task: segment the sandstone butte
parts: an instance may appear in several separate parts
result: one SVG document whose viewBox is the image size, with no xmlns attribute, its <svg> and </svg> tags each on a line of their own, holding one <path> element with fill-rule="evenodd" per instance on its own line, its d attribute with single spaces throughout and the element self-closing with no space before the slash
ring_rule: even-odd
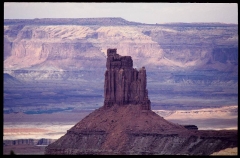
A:
<svg viewBox="0 0 240 158">
<path fill-rule="evenodd" d="M 130 155 L 140 155 L 144 154 L 155 155 L 208 155 L 226 148 L 238 147 L 238 137 L 237 130 L 222 130 L 218 131 L 210 130 L 190 130 L 181 125 L 172 123 L 166 120 L 162 117 L 158 115 L 151 110 L 151 103 L 148 97 L 148 92 L 146 88 L 146 69 L 143 67 L 139 70 L 133 68 L 133 61 L 131 56 L 121 56 L 117 54 L 116 49 L 107 49 L 107 60 L 106 65 L 107 69 L 105 73 L 104 96 L 104 105 L 91 113 L 66 132 L 67 133 L 56 141 L 46 147 L 45 154 L 50 155 L 60 155 L 64 154 L 69 155 L 93 154 L 94 155 L 117 155 L 121 154 Z"/>
</svg>

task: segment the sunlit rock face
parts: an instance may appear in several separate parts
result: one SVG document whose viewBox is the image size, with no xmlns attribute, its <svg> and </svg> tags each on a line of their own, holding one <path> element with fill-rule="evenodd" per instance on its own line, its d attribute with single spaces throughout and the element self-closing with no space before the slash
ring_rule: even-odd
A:
<svg viewBox="0 0 240 158">
<path fill-rule="evenodd" d="M 229 24 L 218 24 L 212 23 L 204 24 L 200 23 L 190 24 L 173 24 L 151 25 L 129 22 L 120 18 L 101 18 L 87 19 L 45 19 L 23 20 L 4 20 L 4 71 L 9 71 L 13 70 L 11 76 L 23 78 L 31 78 L 52 79 L 55 74 L 57 80 L 65 78 L 68 73 L 63 71 L 70 71 L 92 69 L 100 69 L 104 71 L 105 65 L 106 53 L 108 48 L 117 48 L 120 55 L 127 56 L 131 56 L 134 60 L 133 67 L 140 68 L 144 66 L 152 70 L 162 68 L 169 70 L 175 69 L 176 70 L 201 70 L 238 71 L 238 29 L 237 25 Z M 14 71 L 20 69 L 29 70 L 30 75 L 27 73 L 14 73 Z M 42 72 L 31 72 L 33 71 L 46 70 L 50 71 L 47 76 Z M 76 76 L 73 78 L 80 78 Z"/>
</svg>

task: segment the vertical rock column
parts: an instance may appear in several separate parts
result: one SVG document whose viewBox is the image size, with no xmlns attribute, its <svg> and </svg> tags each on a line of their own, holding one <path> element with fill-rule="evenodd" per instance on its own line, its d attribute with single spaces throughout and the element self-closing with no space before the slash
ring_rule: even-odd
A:
<svg viewBox="0 0 240 158">
<path fill-rule="evenodd" d="M 139 78 L 138 78 L 140 86 L 139 84 L 139 97 L 140 101 L 144 101 L 146 96 L 146 92 L 145 94 L 146 90 L 146 72 L 145 67 L 144 67 L 140 69 L 139 72 Z"/>
<path fill-rule="evenodd" d="M 121 56 L 116 53 L 116 49 L 108 49 L 107 52 L 107 61 L 106 65 L 107 69 L 105 73 L 104 94 L 105 99 L 104 102 L 104 106 L 107 107 L 113 106 L 114 104 L 118 105 L 135 104 L 141 105 L 142 109 L 149 110 L 150 108 L 150 100 L 148 99 L 148 95 L 146 87 L 146 71 L 145 67 L 141 68 L 138 72 L 138 70 L 133 68 L 133 62 L 131 57 L 129 56 Z"/>
</svg>

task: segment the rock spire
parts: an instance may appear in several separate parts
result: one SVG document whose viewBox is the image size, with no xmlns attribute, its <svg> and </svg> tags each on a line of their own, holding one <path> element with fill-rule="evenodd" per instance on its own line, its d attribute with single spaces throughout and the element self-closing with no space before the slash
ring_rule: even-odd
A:
<svg viewBox="0 0 240 158">
<path fill-rule="evenodd" d="M 190 124 L 191 128 L 186 129 L 183 125 L 175 124 L 166 120 L 158 115 L 150 109 L 150 101 L 148 98 L 146 87 L 146 72 L 145 68 L 141 68 L 139 71 L 132 68 L 133 62 L 130 56 L 121 56 L 116 53 L 116 49 L 108 49 L 107 68 L 105 75 L 105 101 L 103 106 L 95 110 L 76 124 L 72 128 L 68 130 L 66 134 L 54 142 L 48 145 L 45 149 L 45 154 L 50 155 L 81 155 L 85 154 L 92 155 L 141 155 L 145 154 L 152 155 L 209 155 L 214 152 L 227 148 L 238 147 L 238 130 L 224 130 L 220 131 L 208 130 L 198 130 Z"/>
<path fill-rule="evenodd" d="M 148 92 L 146 88 L 146 71 L 145 67 L 143 67 L 139 70 L 133 68 L 133 61 L 131 57 L 132 56 L 121 56 L 117 53 L 117 49 L 108 49 L 107 52 L 107 60 L 106 65 L 107 69 L 105 73 L 104 96 L 105 100 L 104 101 L 104 106 L 106 107 L 110 107 L 114 105 L 115 104 L 119 105 L 134 104 L 139 105 L 141 106 L 143 110 L 150 110 L 150 101 L 148 98 Z"/>
</svg>

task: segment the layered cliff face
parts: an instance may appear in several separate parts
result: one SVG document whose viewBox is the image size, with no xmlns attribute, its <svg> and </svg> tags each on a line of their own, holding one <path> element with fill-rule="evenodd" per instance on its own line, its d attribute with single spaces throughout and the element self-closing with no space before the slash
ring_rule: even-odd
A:
<svg viewBox="0 0 240 158">
<path fill-rule="evenodd" d="M 237 28 L 230 24 L 228 28 L 223 24 L 202 24 L 186 24 L 184 27 L 184 24 L 175 24 L 167 25 L 167 27 L 161 28 L 156 28 L 152 30 L 145 30 L 144 33 L 149 36 L 160 45 L 164 52 L 164 59 L 169 60 L 168 64 L 177 66 L 183 68 L 192 67 L 195 69 L 216 69 L 222 71 L 227 71 L 236 70 L 236 65 L 238 65 L 238 61 L 236 59 L 238 56 L 238 43 L 237 45 L 238 38 L 236 33 L 238 32 Z M 164 64 L 167 64 L 166 61 L 162 61 Z"/>
<path fill-rule="evenodd" d="M 93 69 L 104 68 L 104 61 L 107 56 L 106 52 L 107 48 L 118 48 L 120 54 L 126 56 L 131 56 L 134 60 L 134 67 L 147 66 L 153 70 L 164 67 L 169 70 L 174 69 L 213 69 L 223 71 L 233 71 L 237 72 L 238 59 L 238 30 L 237 25 L 217 24 L 190 24 L 186 25 L 180 24 L 158 25 L 150 25 L 128 22 L 117 18 L 89 19 L 71 19 L 67 20 L 61 19 L 46 19 L 22 20 L 5 20 L 4 29 L 4 70 L 10 72 L 14 77 L 31 78 L 35 79 L 37 77 L 47 79 L 48 74 L 28 72 L 32 74 L 23 73 L 19 74 L 10 71 L 19 69 L 30 70 L 46 70 L 50 67 L 59 72 L 59 79 L 63 77 L 61 70 L 72 71 L 82 69 Z M 55 73 L 50 70 L 49 76 Z"/>
<path fill-rule="evenodd" d="M 146 70 L 144 69 L 137 70 L 132 68 L 133 62 L 130 56 L 121 56 L 116 53 L 116 49 L 108 49 L 107 54 L 108 56 L 106 66 L 107 66 L 107 70 L 105 74 L 105 83 L 104 87 L 105 97 L 104 105 L 91 113 L 66 132 L 66 134 L 56 141 L 45 148 L 45 154 L 67 154 L 71 155 L 86 154 L 100 154 L 104 155 L 109 154 L 162 154 L 173 155 L 177 154 L 198 155 L 209 155 L 214 152 L 227 148 L 237 146 L 237 131 L 205 131 L 189 130 L 183 126 L 166 121 L 165 119 L 153 112 L 150 107 L 150 101 L 147 94 L 146 87 Z"/>
<path fill-rule="evenodd" d="M 128 22 L 122 19 L 116 18 L 100 18 L 92 19 L 84 18 L 82 19 L 44 19 L 22 20 L 4 20 L 4 73 L 7 73 L 20 81 L 26 81 L 28 85 L 31 81 L 40 83 L 53 82 L 62 82 L 69 87 L 74 82 L 79 83 L 79 87 L 73 87 L 78 90 L 83 85 L 91 84 L 94 87 L 104 83 L 105 62 L 108 48 L 118 48 L 118 54 L 125 56 L 131 56 L 134 61 L 133 67 L 138 69 L 143 66 L 147 67 L 149 96 L 154 107 L 156 109 L 160 106 L 169 107 L 173 105 L 177 107 L 194 106 L 201 106 L 237 105 L 238 69 L 238 25 L 209 23 L 205 24 L 199 23 L 183 24 L 179 23 L 173 24 L 163 24 L 151 25 Z M 178 105 L 174 103 L 174 95 L 178 95 L 177 98 L 186 97 L 183 102 L 178 99 Z M 19 103 L 19 99 L 13 100 L 14 102 L 4 105 L 11 106 Z M 102 94 L 103 89 L 94 88 L 93 92 L 100 92 L 98 95 Z M 7 88 L 3 92 L 14 97 Z M 28 104 L 36 105 L 35 98 L 34 101 Z M 203 98 L 196 102 L 196 97 Z M 5 82 L 3 86 L 7 87 L 8 82 Z M 47 101 L 42 99 L 36 103 Z M 194 98 L 194 102 L 188 101 Z M 163 98 L 158 95 L 165 95 Z M 223 101 L 218 98 L 225 98 Z M 212 101 L 207 99 L 212 97 Z M 53 98 L 55 101 L 60 99 Z M 190 99 L 189 96 L 195 96 Z M 31 90 L 31 93 L 36 90 Z"/>
<path fill-rule="evenodd" d="M 116 49 L 108 49 L 107 52 L 107 61 L 106 65 L 107 69 L 105 73 L 104 96 L 105 100 L 104 101 L 104 106 L 109 107 L 109 106 L 113 106 L 115 104 L 119 105 L 132 104 L 137 104 L 142 105 L 142 109 L 149 110 L 150 108 L 150 100 L 148 99 L 148 95 L 146 87 L 146 71 L 144 67 L 139 70 L 133 68 L 133 62 L 131 56 L 120 56 L 120 55 L 116 53 Z"/>
<path fill-rule="evenodd" d="M 104 55 L 100 52 L 98 48 L 94 47 L 92 43 L 82 39 L 93 34 L 93 30 L 88 27 L 80 26 L 39 26 L 41 27 L 33 26 L 26 26 L 19 31 L 15 39 L 13 40 L 11 49 L 6 46 L 6 54 L 12 54 L 5 57 L 4 65 L 5 69 L 14 69 L 29 68 L 33 67 L 39 69 L 45 66 L 53 65 L 55 67 L 59 69 L 69 70 L 69 68 L 82 68 L 86 65 L 89 65 L 91 60 L 91 62 L 95 61 L 95 64 L 92 64 L 92 68 L 101 66 L 103 63 Z M 9 39 L 6 34 L 6 44 Z"/>
</svg>

